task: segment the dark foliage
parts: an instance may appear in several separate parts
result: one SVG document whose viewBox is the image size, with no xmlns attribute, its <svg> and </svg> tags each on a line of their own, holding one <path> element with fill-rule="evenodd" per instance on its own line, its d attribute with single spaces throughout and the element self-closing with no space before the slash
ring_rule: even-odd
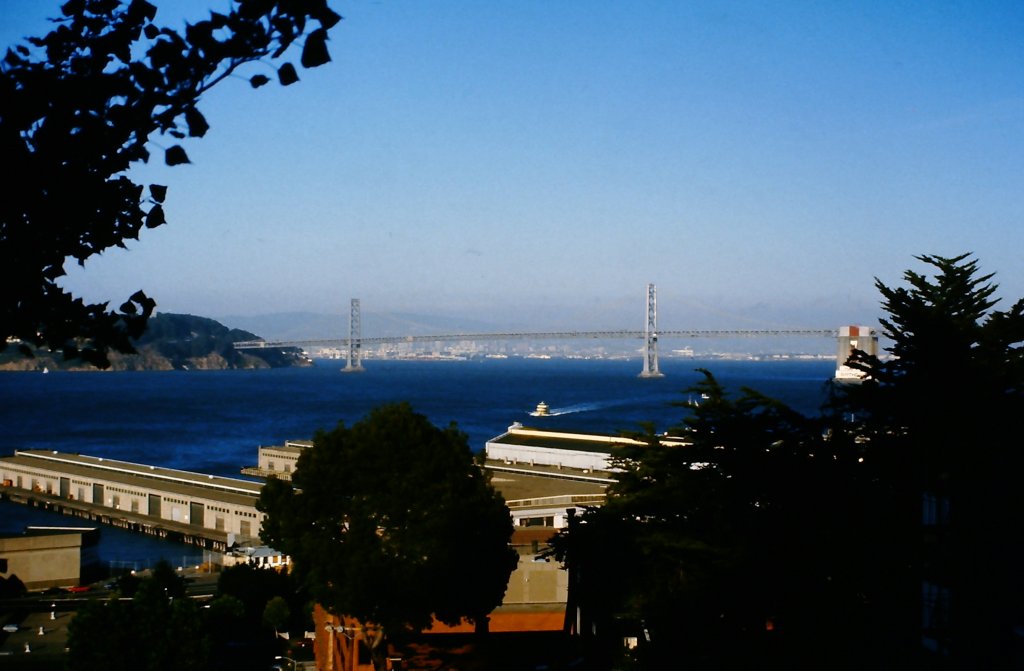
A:
<svg viewBox="0 0 1024 671">
<path fill-rule="evenodd" d="M 141 336 L 156 303 L 139 290 L 113 311 L 107 303 L 89 304 L 59 286 L 69 259 L 83 266 L 88 258 L 138 237 L 142 229 L 163 225 L 167 186 L 138 184 L 128 177 L 130 167 L 151 158 L 153 136 L 167 136 L 173 143 L 162 152 L 165 164 L 174 166 L 190 161 L 180 140 L 204 137 L 209 127 L 197 106 L 203 94 L 250 62 L 281 58 L 293 46 L 300 48 L 302 67 L 315 67 L 328 61 L 327 31 L 341 19 L 321 0 L 306 2 L 240 2 L 178 32 L 155 23 L 157 8 L 144 0 L 72 0 L 63 4 L 53 32 L 9 48 L 0 65 L 0 154 L 11 168 L 0 182 L 0 277 L 4 289 L 0 303 L 0 350 L 11 337 L 27 347 L 46 347 L 106 368 L 108 351 L 132 352 L 132 340 Z M 279 80 L 285 86 L 297 80 L 294 65 L 283 63 Z"/>
<path fill-rule="evenodd" d="M 905 272 L 906 287 L 891 288 L 876 281 L 888 318 L 881 322 L 893 344 L 886 360 L 857 355 L 853 363 L 869 376 L 863 385 L 847 388 L 837 399 L 837 411 L 857 420 L 846 428 L 864 442 L 866 463 L 875 475 L 877 500 L 888 503 L 887 514 L 878 516 L 878 528 L 887 532 L 886 552 L 881 557 L 879 591 L 889 588 L 891 613 L 890 627 L 911 644 L 930 639 L 940 658 L 961 668 L 1020 668 L 1024 650 L 1017 630 L 1024 624 L 1024 580 L 1019 569 L 1024 556 L 1024 493 L 1019 482 L 1024 456 L 1018 444 L 1019 419 L 1024 413 L 1024 299 L 1004 311 L 994 309 L 998 302 L 991 274 L 979 275 L 977 262 L 965 254 L 951 258 L 925 255 L 918 258 L 932 273 Z M 891 583 L 896 575 L 904 588 Z"/>
<path fill-rule="evenodd" d="M 967 255 L 952 258 L 921 256 L 935 276 L 906 272 L 907 288 L 891 288 L 877 282 L 887 317 L 882 320 L 894 356 L 883 359 L 856 352 L 851 363 L 868 376 L 862 384 L 834 387 L 833 402 L 818 419 L 807 419 L 748 388 L 732 401 L 710 373 L 691 392 L 705 399 L 686 419 L 680 432 L 692 445 L 666 446 L 648 432 L 645 446 L 622 448 L 615 457 L 623 470 L 604 507 L 584 511 L 555 541 L 555 553 L 570 568 L 570 606 L 579 606 L 589 659 L 595 668 L 635 664 L 641 668 L 973 668 L 1022 668 L 1024 649 L 1018 633 L 1024 624 L 1024 580 L 1019 569 L 1024 559 L 1024 491 L 1018 483 L 1024 460 L 1016 440 L 1018 418 L 1024 413 L 1024 300 L 1004 312 L 994 310 L 996 288 Z M 622 635 L 636 636 L 643 643 L 630 654 L 622 649 Z"/>
<path fill-rule="evenodd" d="M 674 663 L 700 668 L 750 664 L 784 654 L 794 662 L 815 659 L 829 668 L 839 668 L 852 652 L 840 643 L 838 632 L 860 627 L 863 605 L 860 600 L 856 550 L 862 527 L 852 491 L 860 476 L 855 446 L 825 441 L 821 424 L 803 417 L 784 405 L 747 388 L 734 401 L 707 370 L 704 379 L 688 392 L 705 399 L 692 409 L 677 433 L 687 438 L 688 446 L 663 444 L 655 434 L 643 435 L 645 445 L 617 448 L 614 462 L 622 469 L 604 507 L 589 509 L 554 541 L 555 552 L 581 579 L 572 578 L 571 599 L 587 620 L 581 629 L 599 632 L 592 640 L 591 660 L 612 660 L 622 652 L 621 637 L 634 635 L 644 642 L 631 656 L 646 669 Z"/>
<path fill-rule="evenodd" d="M 313 446 L 300 456 L 292 483 L 271 479 L 264 488 L 257 508 L 267 513 L 261 534 L 264 541 L 292 556 L 294 572 L 318 603 L 335 613 L 347 615 L 382 628 L 392 637 L 430 625 L 431 615 L 450 623 L 465 617 L 479 621 L 501 602 L 509 575 L 518 559 L 509 542 L 513 526 L 505 503 L 473 461 L 466 436 L 453 425 L 440 430 L 405 403 L 379 407 L 351 427 L 342 426 L 316 435 Z"/>
<path fill-rule="evenodd" d="M 16 598 L 25 595 L 27 590 L 24 584 L 18 576 L 12 573 L 9 577 L 0 576 L 0 598 Z"/>
<path fill-rule="evenodd" d="M 183 598 L 184 582 L 169 565 L 164 562 L 155 568 L 152 575 L 140 581 L 131 601 L 123 601 L 113 598 L 108 601 L 90 601 L 81 607 L 68 626 L 68 668 L 84 671 L 93 670 L 143 669 L 149 671 L 208 668 L 211 649 L 203 611 L 193 599 Z"/>
<path fill-rule="evenodd" d="M 97 670 L 112 671 L 123 670 L 166 671 L 181 669 L 265 668 L 280 650 L 280 642 L 274 639 L 272 631 L 248 619 L 242 601 L 228 594 L 221 594 L 206 604 L 185 596 L 186 581 L 167 562 L 160 562 L 148 576 L 120 582 L 119 593 L 108 601 L 89 601 L 80 608 L 70 623 L 68 633 L 68 668 L 83 671 Z"/>
<path fill-rule="evenodd" d="M 237 598 L 244 607 L 244 615 L 246 622 L 255 627 L 261 626 L 265 609 L 269 601 L 276 597 L 282 597 L 287 601 L 292 622 L 299 627 L 307 624 L 301 617 L 308 610 L 306 602 L 307 598 L 304 591 L 300 590 L 289 573 L 283 572 L 268 568 L 262 568 L 247 564 L 240 564 L 235 566 L 224 568 L 218 580 L 218 594 Z"/>
</svg>

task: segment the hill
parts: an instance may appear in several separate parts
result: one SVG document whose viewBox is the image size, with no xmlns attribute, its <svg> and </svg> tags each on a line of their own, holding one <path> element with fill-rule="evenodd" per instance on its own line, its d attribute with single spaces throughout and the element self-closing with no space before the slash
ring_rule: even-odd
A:
<svg viewBox="0 0 1024 671">
<path fill-rule="evenodd" d="M 162 313 L 153 316 L 149 321 L 146 332 L 135 343 L 137 353 L 130 355 L 110 354 L 111 370 L 213 370 L 271 368 L 312 365 L 298 348 L 285 348 L 261 350 L 235 350 L 233 342 L 259 339 L 258 335 L 239 329 L 231 329 L 212 319 L 191 315 Z M 27 356 L 10 344 L 0 355 L 0 370 L 95 370 L 80 360 L 65 361 L 61 353 L 41 350 L 33 350 L 33 356 Z"/>
</svg>

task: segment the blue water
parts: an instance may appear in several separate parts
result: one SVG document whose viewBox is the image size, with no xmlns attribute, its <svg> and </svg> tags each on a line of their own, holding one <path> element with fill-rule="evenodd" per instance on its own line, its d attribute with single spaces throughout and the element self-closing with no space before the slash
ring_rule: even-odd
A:
<svg viewBox="0 0 1024 671">
<path fill-rule="evenodd" d="M 350 425 L 381 403 L 405 400 L 439 426 L 454 421 L 467 434 L 474 451 L 517 420 L 527 425 L 602 431 L 636 430 L 649 421 L 660 432 L 680 423 L 685 410 L 672 404 L 687 401 L 685 389 L 699 380 L 698 367 L 708 368 L 732 391 L 747 385 L 813 414 L 824 399 L 824 385 L 834 371 L 834 363 L 826 360 L 750 361 L 667 359 L 660 362 L 665 378 L 639 379 L 641 360 L 485 359 L 469 361 L 368 361 L 364 373 L 341 374 L 339 362 L 319 361 L 315 367 L 249 371 L 0 373 L 0 455 L 12 454 L 15 449 L 42 448 L 236 477 L 242 467 L 256 464 L 257 446 L 311 437 L 316 430 L 333 428 L 340 420 Z M 104 527 L 101 554 L 106 559 L 129 560 L 133 554 L 151 558 L 155 554 L 174 560 L 183 554 L 182 547 Z M 25 516 L 43 513 L 12 504 L 0 505 L 0 530 L 21 530 Z M 543 418 L 529 415 L 540 401 L 548 402 L 553 416 Z M 46 514 L 47 523 L 67 524 L 74 519 Z"/>
</svg>

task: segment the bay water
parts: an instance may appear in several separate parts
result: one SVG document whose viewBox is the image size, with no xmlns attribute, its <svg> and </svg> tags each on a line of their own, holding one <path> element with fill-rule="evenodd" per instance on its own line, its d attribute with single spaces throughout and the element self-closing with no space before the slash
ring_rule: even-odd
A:
<svg viewBox="0 0 1024 671">
<path fill-rule="evenodd" d="M 98 372 L 0 372 L 0 456 L 18 449 L 47 449 L 234 477 L 242 467 L 256 464 L 258 446 L 281 444 L 286 440 L 312 438 L 316 430 L 334 428 L 340 421 L 350 425 L 383 403 L 406 401 L 440 427 L 455 422 L 467 435 L 474 452 L 515 421 L 531 426 L 602 432 L 637 431 L 646 422 L 661 432 L 679 424 L 687 411 L 679 405 L 694 397 L 687 390 L 701 378 L 698 368 L 707 368 L 734 394 L 744 385 L 787 403 L 806 414 L 814 414 L 824 400 L 835 362 L 827 359 L 752 360 L 669 358 L 659 362 L 664 378 L 640 378 L 641 359 L 478 359 L 464 360 L 369 360 L 362 373 L 341 373 L 342 362 L 318 359 L 313 367 L 247 371 Z M 103 526 L 99 555 L 113 566 L 167 559 L 176 564 L 195 562 L 196 549 Z M 83 521 L 5 502 L 0 503 L 0 532 L 19 532 L 26 524 L 81 525 Z M 549 417 L 530 416 L 541 400 L 550 406 Z"/>
</svg>

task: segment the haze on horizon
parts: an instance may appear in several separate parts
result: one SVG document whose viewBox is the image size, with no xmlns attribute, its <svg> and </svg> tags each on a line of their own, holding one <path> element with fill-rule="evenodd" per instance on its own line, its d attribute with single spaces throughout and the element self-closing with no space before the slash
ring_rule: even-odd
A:
<svg viewBox="0 0 1024 671">
<path fill-rule="evenodd" d="M 159 310 L 215 317 L 310 311 L 347 318 L 350 297 L 360 298 L 366 312 L 432 315 L 531 329 L 642 328 L 645 285 L 657 284 L 661 324 L 666 329 L 823 327 L 876 322 L 880 312 L 874 277 L 893 286 L 907 268 L 922 270 L 913 255 L 973 253 L 1010 301 L 1024 295 L 1024 40 L 1024 5 L 1016 2 L 856 3 L 839 6 L 798 3 L 673 2 L 333 3 L 345 19 L 332 34 L 333 64 L 304 73 L 298 85 L 252 90 L 243 78 L 218 87 L 199 106 L 212 127 L 206 138 L 185 145 L 193 164 L 171 169 L 156 164 L 139 168 L 142 180 L 168 184 L 167 226 L 145 232 L 126 252 L 109 253 L 71 271 L 64 285 L 87 299 L 119 302 L 140 287 L 157 300 Z M 8 46 L 47 31 L 59 1 L 4 0 L 0 33 Z M 202 17 L 227 1 L 152 2 L 168 25 Z"/>
</svg>

